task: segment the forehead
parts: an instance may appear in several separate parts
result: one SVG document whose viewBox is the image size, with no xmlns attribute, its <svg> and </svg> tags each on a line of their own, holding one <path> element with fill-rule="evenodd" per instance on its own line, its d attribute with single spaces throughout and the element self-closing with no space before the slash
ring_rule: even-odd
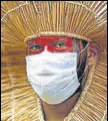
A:
<svg viewBox="0 0 108 121">
<path fill-rule="evenodd" d="M 71 41 L 72 43 L 72 38 L 63 36 L 41 36 L 43 37 L 34 38 L 30 40 L 28 40 L 27 44 L 32 43 L 37 43 L 46 44 L 50 42 L 61 41 L 66 42 Z"/>
</svg>

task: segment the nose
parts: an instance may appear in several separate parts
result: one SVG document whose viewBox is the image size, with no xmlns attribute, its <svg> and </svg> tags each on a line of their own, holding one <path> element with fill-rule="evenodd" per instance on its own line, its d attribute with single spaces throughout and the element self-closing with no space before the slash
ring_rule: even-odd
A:
<svg viewBox="0 0 108 121">
<path fill-rule="evenodd" d="M 44 68 L 40 70 L 41 71 L 37 73 L 37 75 L 42 76 L 53 76 L 55 74 L 49 70 L 49 69 L 44 67 Z"/>
<path fill-rule="evenodd" d="M 47 52 L 48 51 L 48 47 L 49 46 L 45 45 L 44 50 L 44 52 Z"/>
<path fill-rule="evenodd" d="M 49 58 L 49 57 L 51 54 L 48 50 L 48 46 L 45 46 L 43 52 L 41 53 L 43 60 L 44 61 Z"/>
<path fill-rule="evenodd" d="M 46 44 L 42 53 L 44 54 L 48 54 L 49 53 L 48 48 L 48 46 Z"/>
</svg>

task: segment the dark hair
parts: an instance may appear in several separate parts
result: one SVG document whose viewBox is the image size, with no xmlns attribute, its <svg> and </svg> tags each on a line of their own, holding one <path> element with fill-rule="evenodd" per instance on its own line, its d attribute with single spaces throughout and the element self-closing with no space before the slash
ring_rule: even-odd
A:
<svg viewBox="0 0 108 121">
<path fill-rule="evenodd" d="M 80 81 L 80 86 L 75 93 L 81 91 L 82 89 L 82 80 L 84 76 L 84 71 L 86 67 L 87 55 L 87 51 L 85 51 L 84 56 L 83 56 L 81 64 L 79 69 L 77 73 L 78 75 L 79 83 Z M 86 47 L 87 43 L 86 41 L 82 40 L 83 48 Z"/>
</svg>

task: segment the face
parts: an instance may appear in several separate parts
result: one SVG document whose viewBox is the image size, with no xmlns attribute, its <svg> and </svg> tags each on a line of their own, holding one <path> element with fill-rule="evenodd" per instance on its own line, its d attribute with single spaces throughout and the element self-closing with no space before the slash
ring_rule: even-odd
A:
<svg viewBox="0 0 108 121">
<path fill-rule="evenodd" d="M 70 95 L 70 93 L 66 94 L 65 93 L 65 97 L 63 92 L 69 90 L 66 88 L 70 88 L 71 87 L 71 96 L 79 86 L 80 84 L 78 81 L 76 70 L 77 66 L 77 54 L 75 53 L 73 53 L 73 49 L 72 44 L 73 46 L 72 39 L 73 38 L 65 37 L 55 36 L 52 36 L 48 37 L 41 37 L 28 41 L 27 45 L 28 53 L 26 54 L 31 55 L 35 55 L 33 56 L 28 56 L 26 57 L 27 71 L 28 79 L 31 83 L 34 89 L 41 99 L 45 100 L 47 103 L 52 104 L 57 104 L 62 102 L 68 98 Z M 40 54 L 47 50 L 49 53 L 44 53 L 44 55 L 42 54 Z M 56 93 L 57 89 L 59 93 L 58 94 Z M 39 88 L 41 86 L 44 88 Z M 54 94 L 54 95 L 51 94 L 55 93 Z"/>
<path fill-rule="evenodd" d="M 39 54 L 43 52 L 45 49 L 45 47 L 47 47 L 47 51 L 54 53 L 61 52 L 71 52 L 73 51 L 72 46 L 72 38 L 66 37 L 54 36 L 54 37 L 52 36 L 48 37 L 46 36 L 44 37 L 45 36 L 41 37 L 31 40 L 27 42 L 27 48 L 28 52 L 27 50 L 27 55 Z"/>
<path fill-rule="evenodd" d="M 31 81 L 33 87 L 38 94 L 40 94 L 40 96 L 41 98 L 46 99 L 46 102 L 50 100 L 50 99 L 52 100 L 51 105 L 56 98 L 57 97 L 52 97 L 52 94 L 53 90 L 56 90 L 56 88 L 60 90 L 63 90 L 61 89 L 62 87 L 63 89 L 65 83 L 67 86 L 67 83 L 70 84 L 68 81 L 73 80 L 71 80 L 74 75 L 73 82 L 76 76 L 77 80 L 74 82 L 78 82 L 76 87 L 72 82 L 71 88 L 73 84 L 73 87 L 77 89 L 77 88 L 80 82 L 81 86 L 81 90 L 84 86 L 85 79 L 82 83 L 83 75 L 84 74 L 85 76 L 86 61 L 87 56 L 86 51 L 82 51 L 87 43 L 83 42 L 78 39 L 66 37 L 54 36 L 44 36 L 46 37 L 41 37 L 34 39 L 31 40 L 27 42 L 27 55 L 36 55 L 34 56 L 27 57 L 27 69 L 29 81 Z M 48 86 L 50 89 L 50 91 L 48 91 L 47 92 L 47 88 L 44 88 L 45 92 L 44 90 L 43 93 L 40 93 L 41 89 L 42 88 L 37 88 L 38 84 L 43 85 L 41 84 L 52 84 L 52 82 L 55 82 L 56 85 L 57 84 L 59 84 L 58 81 L 62 82 L 61 81 L 64 79 L 68 79 L 63 82 L 63 88 L 61 85 L 59 86 L 57 85 L 52 87 L 55 89 L 49 87 L 52 85 Z M 75 58 L 72 58 L 68 54 L 64 54 L 70 52 L 81 52 L 77 61 L 78 62 L 74 64 L 74 67 L 71 62 L 76 62 L 76 60 L 74 61 Z M 51 56 L 47 56 L 47 53 L 46 55 L 47 59 L 45 61 L 42 59 L 45 59 L 43 55 L 41 53 L 45 51 L 46 50 L 52 53 L 63 53 L 63 55 L 61 54 L 48 54 Z M 69 73 L 64 73 L 64 70 L 66 70 L 68 69 L 70 75 L 67 74 Z M 59 99 L 61 99 L 65 96 L 61 94 L 63 94 L 64 93 L 60 94 L 62 98 Z M 73 67 L 73 70 L 69 69 L 72 65 Z M 66 58 L 61 58 L 65 55 L 67 55 Z M 58 74 L 60 73 L 57 72 L 61 72 L 62 76 Z M 86 72 L 86 76 L 88 73 L 89 72 Z M 91 51 L 91 46 L 89 51 Z M 74 73 L 75 71 L 75 74 L 72 74 L 72 72 Z M 74 91 L 71 93 L 74 94 Z M 77 65 L 79 66 L 76 67 L 76 64 Z M 47 95 L 47 97 L 44 96 Z M 56 102 L 53 103 L 56 104 Z M 59 57 L 57 56 L 60 56 L 60 58 Z M 39 66 L 42 65 L 44 66 Z M 42 56 L 43 58 L 41 58 Z M 68 61 L 67 59 L 68 57 Z M 73 59 L 73 61 L 71 60 Z M 53 73 L 53 77 L 52 75 Z M 78 79 L 77 77 L 78 75 Z M 66 87 L 65 89 L 67 89 Z M 52 58 L 49 58 L 50 57 Z M 53 60 L 55 61 L 52 61 Z M 77 70 L 76 69 L 77 67 Z M 77 75 L 76 73 L 77 72 Z M 67 78 L 64 78 L 65 77 Z M 45 94 L 46 93 L 48 94 Z"/>
</svg>

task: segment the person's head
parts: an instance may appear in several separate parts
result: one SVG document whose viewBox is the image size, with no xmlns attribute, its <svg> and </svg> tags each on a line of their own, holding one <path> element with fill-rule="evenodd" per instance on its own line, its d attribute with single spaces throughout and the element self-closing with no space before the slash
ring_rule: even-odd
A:
<svg viewBox="0 0 108 121">
<path fill-rule="evenodd" d="M 83 40 L 75 38 L 63 36 L 42 36 L 40 37 L 31 39 L 26 42 L 27 46 L 27 68 L 28 78 L 34 89 L 39 95 L 40 96 L 42 96 L 42 99 L 51 103 L 51 100 L 48 100 L 49 97 L 48 96 L 53 96 L 51 94 L 48 95 L 49 91 L 51 92 L 53 89 L 43 89 L 44 92 L 40 92 L 41 89 L 43 85 L 47 87 L 52 84 L 60 81 L 61 83 L 62 81 L 61 86 L 64 82 L 64 87 L 61 88 L 67 87 L 67 90 L 71 90 L 68 88 L 76 88 L 70 93 L 65 95 L 67 96 L 68 94 L 68 97 L 61 97 L 59 98 L 64 98 L 59 102 L 66 100 L 70 96 L 74 94 L 77 89 L 82 86 L 82 80 L 85 73 L 88 67 L 96 63 L 99 53 L 99 46 L 95 43 L 88 42 L 85 40 Z M 59 87 L 59 85 L 56 85 L 56 91 Z M 39 86 L 37 87 L 36 88 L 36 83 Z M 58 102 L 55 101 L 54 103 L 57 104 Z M 41 93 L 47 93 L 42 95 Z M 52 103 L 54 99 L 52 98 Z M 57 99 L 57 97 L 55 96 L 56 97 L 55 99 Z M 39 83 L 36 82 L 40 81 L 39 82 Z M 64 79 L 67 78 L 66 80 Z M 70 83 L 70 87 L 69 85 Z"/>
</svg>

